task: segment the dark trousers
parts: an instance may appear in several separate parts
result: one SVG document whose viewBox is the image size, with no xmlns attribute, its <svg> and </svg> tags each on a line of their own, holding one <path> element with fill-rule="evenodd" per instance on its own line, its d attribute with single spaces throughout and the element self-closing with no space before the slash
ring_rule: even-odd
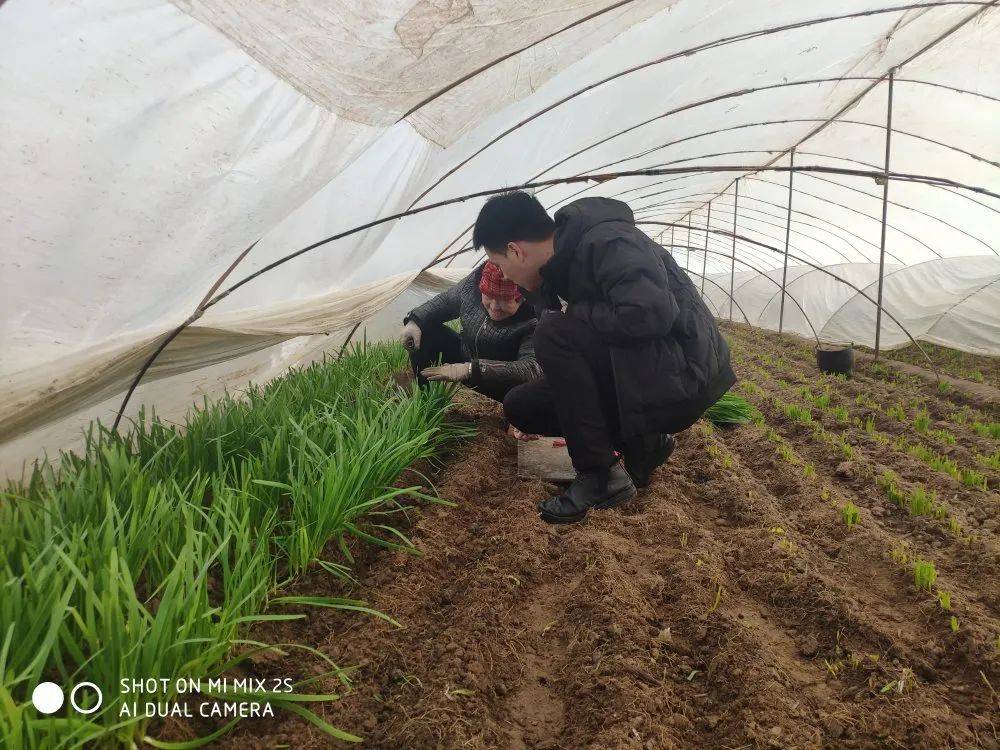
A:
<svg viewBox="0 0 1000 750">
<path fill-rule="evenodd" d="M 608 467 L 614 460 L 614 450 L 621 450 L 624 442 L 620 435 L 619 410 L 610 349 L 590 326 L 565 314 L 547 312 L 538 323 L 535 333 L 536 354 L 545 377 L 514 387 L 503 400 L 505 415 L 509 422 L 523 432 L 551 436 L 564 436 L 574 467 L 579 471 Z M 678 432 L 689 427 L 700 418 L 701 412 L 679 407 L 675 415 L 661 426 L 664 432 Z"/>
<path fill-rule="evenodd" d="M 508 421 L 522 432 L 565 437 L 574 468 L 581 471 L 607 467 L 614 462 L 614 444 L 619 433 L 619 413 L 609 347 L 602 342 L 590 326 L 565 314 L 551 312 L 543 315 L 534 331 L 536 355 L 545 377 L 514 387 L 504 398 L 504 411 Z"/>
<path fill-rule="evenodd" d="M 421 386 L 426 386 L 428 382 L 419 372 L 423 369 L 432 365 L 469 362 L 470 358 L 463 348 L 460 335 L 444 324 L 421 327 L 421 344 L 419 348 L 409 353 L 410 360 L 414 375 Z M 496 401 L 503 401 L 511 387 L 487 384 L 465 384 L 474 390 Z"/>
</svg>

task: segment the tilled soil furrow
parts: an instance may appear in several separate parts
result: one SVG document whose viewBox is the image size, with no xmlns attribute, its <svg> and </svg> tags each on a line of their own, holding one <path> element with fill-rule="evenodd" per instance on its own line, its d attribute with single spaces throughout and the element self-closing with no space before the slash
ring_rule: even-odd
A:
<svg viewBox="0 0 1000 750">
<path fill-rule="evenodd" d="M 897 402 L 916 404 L 927 410 L 933 420 L 947 422 L 952 429 L 983 449 L 996 450 L 997 441 L 982 437 L 973 431 L 968 423 L 955 422 L 952 416 L 968 407 L 986 419 L 997 420 L 1000 404 L 978 402 L 971 404 L 966 400 L 956 401 L 941 394 L 921 379 L 897 374 L 889 381 L 871 375 L 864 364 L 857 366 L 853 376 L 847 380 L 824 375 L 818 371 L 811 345 L 788 336 L 783 336 L 758 329 L 750 330 L 744 326 L 726 324 L 726 333 L 733 339 L 739 350 L 736 359 L 737 365 L 744 356 L 749 360 L 762 355 L 771 357 L 767 366 L 774 368 L 789 380 L 797 380 L 808 372 L 819 381 L 831 382 L 841 392 L 852 399 L 861 394 L 884 400 L 887 406 Z M 785 359 L 785 367 L 778 363 Z"/>
<path fill-rule="evenodd" d="M 893 450 L 890 445 L 871 439 L 866 433 L 839 425 L 832 419 L 815 422 L 810 426 L 788 421 L 766 394 L 762 396 L 754 393 L 747 396 L 781 435 L 789 438 L 809 452 L 810 456 L 839 468 L 838 476 L 858 484 L 876 485 L 880 476 L 891 470 L 909 485 L 919 485 L 934 492 L 936 499 L 944 502 L 949 516 L 954 516 L 959 523 L 963 533 L 959 535 L 952 534 L 951 538 L 968 548 L 965 537 L 973 537 L 975 550 L 968 549 L 965 553 L 979 559 L 984 552 L 988 560 L 996 560 L 1000 544 L 996 530 L 998 523 L 996 512 L 998 497 L 995 493 L 974 492 L 958 488 L 949 480 L 904 452 Z M 834 445 L 818 439 L 814 430 L 816 426 L 821 426 L 831 434 L 844 436 L 853 449 L 853 456 L 847 461 Z M 937 532 L 943 524 L 935 521 L 927 521 L 925 528 Z"/>
<path fill-rule="evenodd" d="M 974 498 L 988 497 L 995 507 L 997 496 L 994 490 L 1000 486 L 1000 473 L 986 465 L 979 457 L 990 455 L 996 448 L 996 442 L 967 431 L 958 435 L 948 429 L 956 426 L 951 422 L 939 422 L 928 426 L 924 433 L 914 430 L 912 422 L 902 422 L 888 415 L 884 409 L 859 405 L 856 400 L 842 395 L 835 390 L 824 391 L 823 385 L 811 381 L 799 372 L 770 372 L 762 367 L 738 365 L 736 369 L 741 378 L 760 382 L 770 394 L 779 395 L 786 403 L 796 403 L 809 409 L 814 415 L 819 414 L 824 422 L 855 436 L 874 442 L 862 431 L 854 426 L 870 420 L 878 431 L 893 439 L 882 447 L 907 465 L 915 466 L 919 472 L 929 472 L 951 492 Z M 968 486 L 950 475 L 935 471 L 927 464 L 917 460 L 901 446 L 896 445 L 896 439 L 903 439 L 906 445 L 928 450 L 956 462 L 961 468 L 976 470 L 987 479 L 987 488 Z M 830 394 L 830 410 L 818 409 L 804 398 L 796 384 L 807 386 L 816 395 L 822 392 Z M 846 422 L 837 423 L 830 412 L 837 407 L 845 408 L 849 415 Z M 955 444 L 950 444 L 936 434 L 934 430 L 950 434 Z M 778 381 L 783 379 L 789 384 L 783 387 Z"/>
<path fill-rule="evenodd" d="M 796 619 L 813 624 L 814 632 L 806 636 L 807 651 L 822 657 L 841 685 L 841 698 L 882 711 L 880 688 L 905 669 L 913 670 L 920 683 L 921 701 L 951 710 L 955 721 L 969 713 L 966 695 L 980 691 L 979 668 L 992 675 L 989 647 L 990 628 L 982 626 L 983 613 L 977 611 L 979 621 L 963 633 L 953 635 L 944 625 L 936 603 L 914 591 L 904 575 L 883 558 L 882 551 L 892 537 L 857 527 L 848 533 L 829 506 L 813 499 L 814 513 L 799 508 L 802 496 L 798 477 L 768 479 L 783 471 L 741 431 L 726 440 L 740 460 L 734 476 L 752 478 L 782 494 L 754 498 L 753 517 L 759 523 L 783 524 L 781 538 L 770 551 L 773 560 L 785 562 L 781 569 L 747 566 L 738 582 L 743 590 L 780 603 L 784 624 Z M 733 535 L 733 548 L 745 547 L 755 538 L 744 529 Z M 799 518 L 812 528 L 795 523 L 796 533 L 787 526 L 789 517 Z M 750 559 L 766 559 L 768 549 L 763 545 Z M 866 731 L 877 733 L 875 717 L 866 720 Z M 894 728 L 887 737 L 900 728 L 896 717 Z M 976 707 L 988 710 L 988 701 Z"/>
<path fill-rule="evenodd" d="M 779 498 L 753 488 L 762 486 L 745 465 L 738 465 L 732 474 L 703 483 L 701 492 L 686 492 L 699 518 L 705 517 L 700 504 L 718 504 L 737 520 L 751 518 L 754 526 L 729 526 L 727 520 L 711 534 L 713 544 L 721 561 L 717 575 L 725 591 L 719 611 L 731 617 L 734 608 L 739 626 L 768 623 L 767 638 L 753 644 L 761 663 L 776 665 L 787 687 L 788 706 L 794 705 L 806 726 L 833 727 L 832 732 L 850 731 L 841 719 L 855 715 L 858 702 L 867 703 L 874 713 L 862 723 L 868 733 L 889 740 L 902 725 L 880 727 L 878 717 L 884 701 L 876 690 L 909 665 L 920 667 L 926 679 L 937 682 L 936 670 L 909 643 L 921 644 L 925 637 L 919 625 L 925 619 L 919 599 L 899 595 L 905 589 L 892 569 L 879 574 L 880 589 L 873 590 L 869 576 L 859 579 L 856 573 L 831 556 L 830 540 L 821 530 L 815 539 L 782 526 L 780 534 L 769 533 L 788 521 Z M 942 690 L 923 684 L 921 702 L 940 703 Z M 866 548 L 858 562 L 880 564 L 878 553 Z M 837 671 L 837 678 L 827 680 L 828 663 Z M 923 736 L 923 727 L 912 726 L 913 736 Z M 818 682 L 804 679 L 804 675 L 818 675 Z M 818 689 L 821 700 L 809 701 Z M 792 744 L 804 742 L 805 736 L 797 736 Z M 739 506 L 751 505 L 749 514 Z M 829 529 L 835 541 L 837 528 Z M 788 644 L 795 645 L 796 659 Z"/>
<path fill-rule="evenodd" d="M 811 431 L 807 428 L 781 421 L 780 416 L 768 402 L 757 401 L 765 415 L 777 425 L 778 432 L 794 446 L 797 453 L 811 464 L 821 480 L 818 484 L 834 489 L 860 507 L 867 508 L 879 525 L 899 541 L 905 541 L 925 555 L 929 553 L 948 577 L 962 586 L 970 602 L 981 601 L 992 617 L 996 617 L 1000 603 L 1000 594 L 995 587 L 987 587 L 980 597 L 980 580 L 994 575 L 998 565 L 995 537 L 987 527 L 968 525 L 977 532 L 975 540 L 965 540 L 948 531 L 943 522 L 927 516 L 915 516 L 890 501 L 877 486 L 876 478 L 885 466 L 869 459 L 858 449 L 853 459 L 846 463 L 831 446 L 813 439 Z M 958 518 L 969 524 L 970 519 L 958 509 Z"/>
</svg>

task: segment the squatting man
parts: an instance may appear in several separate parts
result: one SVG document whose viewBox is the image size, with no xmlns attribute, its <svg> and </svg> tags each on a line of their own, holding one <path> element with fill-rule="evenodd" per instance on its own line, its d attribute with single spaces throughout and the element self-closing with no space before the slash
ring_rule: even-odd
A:
<svg viewBox="0 0 1000 750">
<path fill-rule="evenodd" d="M 463 281 L 405 316 L 401 340 L 408 349 L 417 380 L 461 381 L 501 403 L 513 437 L 564 436 L 577 478 L 560 494 L 539 503 L 540 517 L 551 524 L 581 521 L 591 509 L 610 509 L 632 498 L 674 450 L 674 434 L 687 428 L 736 383 L 726 342 L 696 288 L 670 255 L 636 227 L 633 213 L 626 203 L 608 198 L 585 198 L 568 203 L 551 218 L 536 198 L 519 190 L 492 196 L 483 206 L 474 225 L 473 244 L 489 258 Z M 461 335 L 443 325 L 457 317 L 461 323 Z"/>
</svg>

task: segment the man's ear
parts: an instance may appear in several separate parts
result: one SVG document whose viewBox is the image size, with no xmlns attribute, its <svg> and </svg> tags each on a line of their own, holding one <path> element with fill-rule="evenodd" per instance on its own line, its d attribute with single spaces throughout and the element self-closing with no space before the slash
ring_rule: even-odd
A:
<svg viewBox="0 0 1000 750">
<path fill-rule="evenodd" d="M 524 256 L 522 248 L 513 242 L 508 242 L 506 248 L 508 256 L 513 253 L 515 257 L 519 260 L 523 260 Z"/>
</svg>

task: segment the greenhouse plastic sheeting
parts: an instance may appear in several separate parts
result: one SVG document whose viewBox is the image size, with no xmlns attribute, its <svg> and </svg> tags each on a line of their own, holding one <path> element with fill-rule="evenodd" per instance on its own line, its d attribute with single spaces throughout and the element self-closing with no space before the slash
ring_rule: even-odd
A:
<svg viewBox="0 0 1000 750">
<path fill-rule="evenodd" d="M 125 390 L 155 346 L 190 316 L 237 258 L 221 289 L 309 244 L 413 207 L 533 180 L 636 169 L 713 169 L 540 187 L 535 194 L 553 211 L 576 196 L 605 195 L 628 201 L 644 229 L 685 264 L 724 318 L 734 249 L 736 300 L 755 324 L 777 328 L 786 231 L 790 266 L 783 327 L 798 333 L 870 343 L 882 228 L 882 186 L 869 176 L 795 171 L 789 225 L 789 173 L 771 167 L 794 166 L 883 171 L 888 74 L 895 67 L 890 169 L 934 181 L 890 180 L 887 205 L 885 311 L 881 343 L 892 348 L 914 337 L 979 353 L 1000 354 L 999 202 L 1000 10 L 986 2 L 910 3 L 863 0 L 651 0 L 529 3 L 464 0 L 290 0 L 250 3 L 222 0 L 103 0 L 92 3 L 10 0 L 0 8 L 0 190 L 0 379 L 0 468 L 9 472 L 42 452 L 72 446 L 90 419 L 112 420 Z M 371 337 L 390 335 L 410 303 L 477 261 L 473 252 L 449 262 L 448 276 L 414 278 L 435 258 L 464 249 L 482 197 L 375 225 L 317 248 L 254 279 L 203 313 L 157 359 L 130 402 L 126 417 L 145 405 L 175 419 L 196 399 L 269 377 L 335 349 L 359 321 Z"/>
<path fill-rule="evenodd" d="M 974 256 L 931 260 L 910 267 L 886 265 L 884 280 L 885 318 L 881 334 L 881 346 L 891 349 L 912 343 L 909 337 L 949 346 L 960 340 L 968 351 L 995 355 L 995 343 L 1000 335 L 997 297 L 984 290 L 1000 283 L 1000 258 L 993 256 Z M 806 266 L 789 267 L 782 330 L 824 342 L 849 342 L 874 347 L 878 268 L 875 264 L 840 264 L 817 269 Z M 733 281 L 733 320 L 776 330 L 781 316 L 781 268 L 766 274 L 750 272 L 707 274 L 704 295 L 715 315 L 729 320 L 730 285 Z M 825 273 L 829 271 L 850 282 L 856 289 Z M 700 284 L 700 274 L 694 274 L 695 285 Z"/>
</svg>

